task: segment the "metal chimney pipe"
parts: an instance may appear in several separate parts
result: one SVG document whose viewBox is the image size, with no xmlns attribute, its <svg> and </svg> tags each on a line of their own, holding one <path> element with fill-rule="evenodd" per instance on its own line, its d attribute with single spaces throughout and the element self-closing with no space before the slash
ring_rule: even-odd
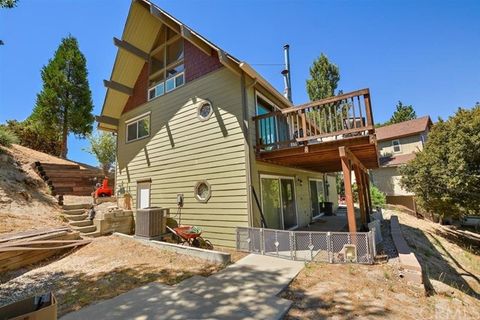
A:
<svg viewBox="0 0 480 320">
<path fill-rule="evenodd" d="M 284 77 L 285 88 L 285 92 L 284 94 L 287 99 L 291 102 L 292 102 L 291 83 L 290 60 L 289 55 L 289 45 L 285 44 L 283 48 L 284 48 L 285 69 L 281 72 Z"/>
</svg>

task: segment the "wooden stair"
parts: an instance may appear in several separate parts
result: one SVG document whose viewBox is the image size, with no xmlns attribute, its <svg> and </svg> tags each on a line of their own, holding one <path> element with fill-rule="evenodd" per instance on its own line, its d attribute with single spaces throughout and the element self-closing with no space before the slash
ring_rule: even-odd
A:
<svg viewBox="0 0 480 320">
<path fill-rule="evenodd" d="M 53 195 L 65 195 L 90 196 L 94 190 L 96 182 L 101 182 L 104 177 L 100 169 L 96 169 L 84 168 L 77 164 L 65 164 L 43 163 L 36 161 L 32 166 L 34 169 L 48 185 Z"/>
<path fill-rule="evenodd" d="M 97 229 L 92 220 L 88 219 L 88 211 L 92 204 L 78 204 L 76 205 L 63 205 L 63 215 L 69 222 L 70 227 L 74 230 L 79 232 L 83 236 L 92 237 L 96 237 L 100 236 L 100 232 Z"/>
</svg>

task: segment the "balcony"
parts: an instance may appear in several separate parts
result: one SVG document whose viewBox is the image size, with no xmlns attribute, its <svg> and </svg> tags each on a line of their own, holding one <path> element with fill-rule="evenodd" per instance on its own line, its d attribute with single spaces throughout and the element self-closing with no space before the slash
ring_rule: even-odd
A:
<svg viewBox="0 0 480 320">
<path fill-rule="evenodd" d="M 257 160 L 270 163 L 321 172 L 333 172 L 342 171 L 341 156 L 339 148 L 343 147 L 348 149 L 348 154 L 356 158 L 366 170 L 378 167 L 378 155 L 369 89 L 363 89 L 354 92 L 316 101 L 291 108 L 282 109 L 253 117 L 256 133 L 256 142 L 255 147 Z"/>
</svg>

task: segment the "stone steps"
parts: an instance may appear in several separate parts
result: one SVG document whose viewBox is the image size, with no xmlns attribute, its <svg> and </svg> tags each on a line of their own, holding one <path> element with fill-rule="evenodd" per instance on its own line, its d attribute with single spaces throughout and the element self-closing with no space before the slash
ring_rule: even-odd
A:
<svg viewBox="0 0 480 320">
<path fill-rule="evenodd" d="M 82 226 L 72 226 L 72 229 L 76 231 L 79 231 L 82 235 L 85 234 L 91 233 L 96 231 L 96 226 L 92 225 Z"/>
<path fill-rule="evenodd" d="M 69 223 L 73 228 L 73 226 L 78 227 L 93 225 L 93 223 L 92 221 L 87 219 L 87 220 L 74 221 L 70 221 Z"/>
<path fill-rule="evenodd" d="M 73 205 L 63 205 L 63 216 L 69 220 L 69 224 L 73 230 L 80 232 L 82 236 L 87 237 L 97 237 L 101 235 L 94 224 L 92 220 L 88 219 L 88 210 L 93 205 L 89 204 L 75 204 Z"/>
<path fill-rule="evenodd" d="M 89 204 L 71 204 L 69 205 L 65 204 L 62 206 L 63 210 L 69 210 L 84 209 L 88 209 L 93 205 Z"/>
<path fill-rule="evenodd" d="M 101 235 L 99 231 L 92 231 L 94 232 L 82 233 L 82 236 L 89 237 L 100 237 Z"/>
<path fill-rule="evenodd" d="M 84 214 L 87 209 L 74 209 L 72 210 L 65 210 L 62 212 L 66 215 L 79 215 Z"/>
</svg>

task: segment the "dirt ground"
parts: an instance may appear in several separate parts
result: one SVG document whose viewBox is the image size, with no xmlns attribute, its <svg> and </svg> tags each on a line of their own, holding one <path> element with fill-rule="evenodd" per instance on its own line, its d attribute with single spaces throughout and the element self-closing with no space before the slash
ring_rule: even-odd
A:
<svg viewBox="0 0 480 320">
<path fill-rule="evenodd" d="M 58 226 L 64 224 L 59 215 L 61 211 L 54 197 L 50 195 L 47 186 L 33 170 L 30 165 L 36 160 L 29 153 L 27 148 L 15 145 L 9 149 L 3 149 L 0 153 L 0 234 L 4 233 L 22 231 L 33 229 L 44 228 L 47 226 Z"/>
<path fill-rule="evenodd" d="M 33 268 L 14 271 L 0 276 L 0 306 L 23 297 L 29 296 L 33 294 L 51 291 L 56 295 L 59 305 L 59 316 L 100 300 L 110 298 L 153 281 L 157 281 L 172 285 L 194 275 L 207 276 L 221 269 L 221 265 L 207 263 L 202 260 L 157 249 L 140 243 L 134 240 L 115 236 L 95 238 L 92 243 L 62 258 L 53 259 Z"/>
<path fill-rule="evenodd" d="M 440 226 L 429 221 L 421 220 L 403 213 L 387 211 L 384 216 L 389 218 L 392 213 L 398 216 L 405 236 L 424 269 L 425 287 L 411 284 L 401 278 L 396 264 L 392 263 L 377 265 L 357 265 L 307 264 L 305 268 L 283 294 L 283 297 L 293 300 L 294 304 L 285 319 L 349 319 L 353 318 L 378 319 L 477 319 L 480 311 L 479 289 L 480 257 L 441 236 L 437 231 Z"/>
</svg>

